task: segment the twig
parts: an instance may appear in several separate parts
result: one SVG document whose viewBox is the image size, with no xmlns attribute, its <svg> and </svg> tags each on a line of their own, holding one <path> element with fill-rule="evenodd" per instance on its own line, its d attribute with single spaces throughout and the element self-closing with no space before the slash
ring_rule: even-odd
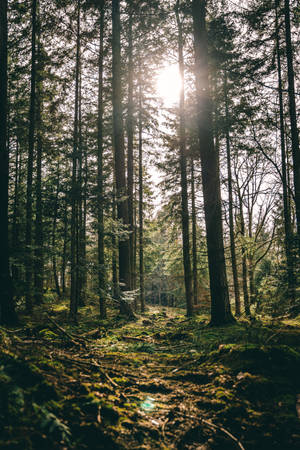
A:
<svg viewBox="0 0 300 450">
<path fill-rule="evenodd" d="M 5 333 L 14 334 L 15 334 L 24 330 L 23 328 L 18 329 L 14 330 L 16 329 L 11 330 L 6 328 L 5 329 Z M 0 327 L 2 329 L 4 329 L 3 327 Z"/>
<path fill-rule="evenodd" d="M 162 427 L 162 432 L 163 438 L 164 440 L 166 436 L 165 435 L 165 427 L 167 423 L 169 420 L 168 418 L 163 422 Z"/>
<path fill-rule="evenodd" d="M 68 357 L 64 356 L 65 357 L 56 356 L 56 359 L 58 359 L 62 361 L 68 361 L 69 363 L 81 366 L 88 366 L 88 367 L 92 366 L 97 368 L 101 373 L 110 383 L 116 387 L 120 387 L 115 381 L 110 378 L 110 377 L 101 367 L 95 360 L 92 360 L 89 362 L 76 359 L 72 359 Z"/>
<path fill-rule="evenodd" d="M 47 314 L 47 317 L 50 322 L 65 336 L 75 345 L 78 346 L 84 346 L 86 345 L 85 342 L 79 342 L 75 340 L 71 334 L 70 334 L 63 328 L 59 325 Z"/>
<path fill-rule="evenodd" d="M 220 430 L 221 431 L 225 434 L 232 440 L 236 443 L 236 444 L 241 450 L 245 450 L 245 449 L 241 442 L 225 428 L 208 421 L 202 418 L 190 415 L 176 411 L 176 413 L 191 419 L 197 420 L 216 430 Z"/>
<path fill-rule="evenodd" d="M 132 341 L 130 340 L 137 341 L 147 342 L 147 340 L 146 339 L 133 336 L 127 336 L 123 335 L 122 337 L 121 335 L 122 340 L 125 340 Z"/>
<path fill-rule="evenodd" d="M 110 383 L 116 387 L 120 387 L 115 381 L 111 379 L 109 375 L 105 372 L 95 360 L 92 360 L 93 365 L 97 367 L 101 373 Z"/>
<path fill-rule="evenodd" d="M 80 335 L 80 338 L 87 338 L 87 337 L 89 338 L 94 337 L 100 334 L 99 329 L 98 327 L 97 329 L 91 330 L 87 332 Z"/>
<path fill-rule="evenodd" d="M 279 331 L 273 334 L 267 338 L 264 344 L 266 344 L 275 337 L 281 333 L 281 331 Z"/>
<path fill-rule="evenodd" d="M 188 367 L 188 366 L 193 364 L 199 361 L 199 359 L 194 360 L 190 361 L 179 367 L 177 367 L 171 371 L 173 372 L 171 373 L 175 373 L 181 370 L 186 367 Z"/>
</svg>

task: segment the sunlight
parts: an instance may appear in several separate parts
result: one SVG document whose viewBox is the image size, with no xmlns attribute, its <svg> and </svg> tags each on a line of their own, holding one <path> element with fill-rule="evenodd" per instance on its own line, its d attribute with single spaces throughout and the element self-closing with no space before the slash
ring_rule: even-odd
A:
<svg viewBox="0 0 300 450">
<path fill-rule="evenodd" d="M 176 65 L 170 65 L 161 69 L 157 76 L 156 87 L 157 94 L 159 95 L 164 102 L 166 106 L 170 106 L 175 104 L 179 102 L 179 97 L 182 86 L 182 80 L 179 73 L 178 66 Z"/>
</svg>

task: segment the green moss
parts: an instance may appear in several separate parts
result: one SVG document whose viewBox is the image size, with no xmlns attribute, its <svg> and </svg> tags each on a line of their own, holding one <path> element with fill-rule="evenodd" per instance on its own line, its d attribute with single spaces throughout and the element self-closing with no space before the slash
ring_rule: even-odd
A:
<svg viewBox="0 0 300 450">
<path fill-rule="evenodd" d="M 112 380 L 118 384 L 120 386 L 127 386 L 131 384 L 131 383 L 127 378 L 123 377 L 113 377 Z"/>
<path fill-rule="evenodd" d="M 52 331 L 48 329 L 42 329 L 39 333 L 40 336 L 47 340 L 51 340 L 59 338 L 58 337 L 58 335 Z"/>
</svg>

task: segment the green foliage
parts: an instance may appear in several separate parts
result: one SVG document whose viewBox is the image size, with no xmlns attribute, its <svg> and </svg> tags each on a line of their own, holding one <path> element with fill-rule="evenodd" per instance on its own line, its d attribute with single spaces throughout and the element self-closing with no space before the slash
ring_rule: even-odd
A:
<svg viewBox="0 0 300 450">
<path fill-rule="evenodd" d="M 62 422 L 57 416 L 44 407 L 33 403 L 32 406 L 34 411 L 40 419 L 40 426 L 43 431 L 50 434 L 50 438 L 52 438 L 67 445 L 70 444 L 71 434 L 69 427 Z"/>
</svg>

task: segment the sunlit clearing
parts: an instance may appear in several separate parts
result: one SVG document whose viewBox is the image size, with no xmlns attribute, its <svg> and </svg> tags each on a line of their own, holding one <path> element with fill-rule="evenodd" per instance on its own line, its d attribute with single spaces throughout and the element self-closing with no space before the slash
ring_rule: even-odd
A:
<svg viewBox="0 0 300 450">
<path fill-rule="evenodd" d="M 179 73 L 178 66 L 176 65 L 171 65 L 166 67 L 165 67 L 158 73 L 156 85 L 157 94 L 161 97 L 165 104 L 169 106 L 179 102 L 179 98 L 182 85 L 182 80 Z"/>
</svg>

